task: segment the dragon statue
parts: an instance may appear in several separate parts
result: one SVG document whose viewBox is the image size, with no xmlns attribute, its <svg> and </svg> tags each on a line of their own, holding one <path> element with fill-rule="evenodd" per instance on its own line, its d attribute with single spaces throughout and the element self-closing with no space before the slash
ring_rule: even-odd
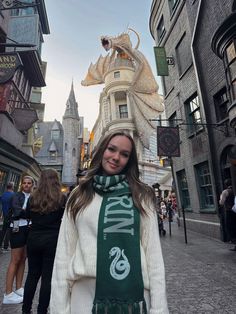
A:
<svg viewBox="0 0 236 314">
<path fill-rule="evenodd" d="M 137 36 L 138 42 L 135 48 L 132 47 L 132 44 L 128 33 L 123 33 L 116 37 L 102 37 L 101 41 L 103 48 L 107 51 L 111 50 L 111 54 L 104 57 L 100 56 L 97 62 L 90 65 L 85 79 L 80 83 L 85 86 L 100 84 L 104 83 L 104 79 L 106 74 L 109 69 L 110 64 L 114 62 L 116 58 L 125 58 L 130 60 L 134 66 L 135 72 L 130 86 L 127 92 L 127 96 L 129 99 L 136 129 L 139 135 L 141 141 L 146 148 L 149 148 L 149 143 L 150 137 L 154 130 L 155 126 L 150 119 L 156 118 L 164 109 L 162 97 L 158 93 L 158 87 L 150 66 L 146 58 L 138 49 L 140 41 L 139 35 L 134 30 L 129 28 L 129 30 L 134 32 Z"/>
</svg>

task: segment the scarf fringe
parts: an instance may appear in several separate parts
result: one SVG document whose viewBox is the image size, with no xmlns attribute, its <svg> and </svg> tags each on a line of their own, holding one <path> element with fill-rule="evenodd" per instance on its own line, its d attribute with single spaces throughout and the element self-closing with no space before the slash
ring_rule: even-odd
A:
<svg viewBox="0 0 236 314">
<path fill-rule="evenodd" d="M 147 314 L 146 301 L 141 301 L 143 302 L 136 302 L 132 304 L 128 303 L 119 303 L 111 302 L 101 303 L 101 302 L 93 304 L 92 313 L 93 314 Z"/>
</svg>

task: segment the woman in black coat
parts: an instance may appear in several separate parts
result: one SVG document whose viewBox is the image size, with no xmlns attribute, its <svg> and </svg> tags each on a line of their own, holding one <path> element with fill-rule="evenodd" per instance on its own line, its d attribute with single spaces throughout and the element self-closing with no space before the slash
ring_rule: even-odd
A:
<svg viewBox="0 0 236 314">
<path fill-rule="evenodd" d="M 60 184 L 58 174 L 54 169 L 46 169 L 42 171 L 38 187 L 33 193 L 30 198 L 28 206 L 26 210 L 26 217 L 31 220 L 32 224 L 30 230 L 27 242 L 28 268 L 28 273 L 24 289 L 24 297 L 22 309 L 22 313 L 27 314 L 31 312 L 32 303 L 39 279 L 41 278 L 41 283 L 37 313 L 40 314 L 46 314 L 50 299 L 51 285 L 51 279 L 57 242 L 61 221 L 64 211 L 66 200 L 66 196 L 62 193 Z"/>
</svg>

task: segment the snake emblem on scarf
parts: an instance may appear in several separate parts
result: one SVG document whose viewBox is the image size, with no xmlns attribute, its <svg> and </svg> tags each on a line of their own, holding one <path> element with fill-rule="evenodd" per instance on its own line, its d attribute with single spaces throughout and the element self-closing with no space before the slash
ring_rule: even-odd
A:
<svg viewBox="0 0 236 314">
<path fill-rule="evenodd" d="M 128 275 L 130 271 L 130 265 L 128 260 L 125 254 L 124 255 L 124 250 L 122 250 L 118 247 L 114 247 L 110 250 L 109 254 L 109 258 L 110 258 L 115 255 L 116 255 L 110 266 L 110 273 L 113 278 L 117 280 L 121 280 L 126 278 Z M 119 260 L 121 256 L 122 255 L 123 260 Z M 117 273 L 117 271 L 120 272 L 122 273 Z"/>
</svg>

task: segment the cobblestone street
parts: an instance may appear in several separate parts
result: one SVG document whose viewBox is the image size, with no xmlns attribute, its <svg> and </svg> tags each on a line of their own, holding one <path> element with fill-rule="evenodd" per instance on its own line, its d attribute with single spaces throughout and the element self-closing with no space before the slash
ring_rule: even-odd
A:
<svg viewBox="0 0 236 314">
<path fill-rule="evenodd" d="M 169 309 L 171 314 L 190 314 L 188 313 L 205 314 L 211 313 L 218 314 L 236 314 L 236 294 L 235 290 L 236 274 L 236 253 L 229 250 L 232 245 L 228 244 L 188 231 L 187 230 L 188 242 L 187 246 L 185 243 L 183 229 L 177 227 L 176 223 L 172 223 L 172 236 L 170 237 L 168 233 L 168 227 L 166 226 L 167 233 L 166 237 L 161 238 L 166 269 L 167 289 Z M 16 314 L 21 313 L 21 305 L 2 305 L 2 298 L 4 291 L 5 274 L 9 259 L 10 253 L 0 254 L 0 263 L 1 267 L 0 278 L 0 293 L 1 297 L 0 310 L 0 314 Z M 36 304 L 34 304 L 34 309 L 36 308 Z"/>
</svg>

